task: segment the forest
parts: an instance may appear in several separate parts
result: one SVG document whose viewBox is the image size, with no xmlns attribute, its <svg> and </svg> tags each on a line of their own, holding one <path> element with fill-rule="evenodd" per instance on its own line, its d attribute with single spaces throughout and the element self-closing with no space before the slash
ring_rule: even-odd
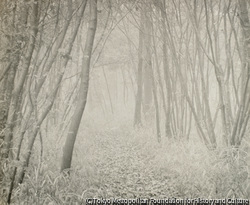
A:
<svg viewBox="0 0 250 205">
<path fill-rule="evenodd" d="M 250 16 L 250 0 L 0 0 L 0 205 L 9 204 L 50 204 L 177 204 L 184 200 L 191 205 L 196 203 L 212 204 L 216 198 L 222 204 L 249 204 L 250 194 Z"/>
</svg>

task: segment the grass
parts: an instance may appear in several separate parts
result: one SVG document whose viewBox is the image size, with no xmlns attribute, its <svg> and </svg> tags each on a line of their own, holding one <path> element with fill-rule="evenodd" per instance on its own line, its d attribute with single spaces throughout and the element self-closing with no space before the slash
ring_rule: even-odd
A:
<svg viewBox="0 0 250 205">
<path fill-rule="evenodd" d="M 13 204 L 85 204 L 85 198 L 167 198 L 171 197 L 182 198 L 250 198 L 249 191 L 249 153 L 242 150 L 230 149 L 222 149 L 214 151 L 208 151 L 203 144 L 196 140 L 188 142 L 184 139 L 176 141 L 167 139 L 164 136 L 161 144 L 157 142 L 153 129 L 149 127 L 133 130 L 131 124 L 126 123 L 121 126 L 110 123 L 110 126 L 105 126 L 105 129 L 94 129 L 95 126 L 90 124 L 80 131 L 75 147 L 74 156 L 71 173 L 69 177 L 59 173 L 61 151 L 63 142 L 57 138 L 44 138 L 44 156 L 42 161 L 39 160 L 39 142 L 35 146 L 31 165 L 27 170 L 25 182 L 17 187 L 14 191 L 13 198 Z"/>
</svg>

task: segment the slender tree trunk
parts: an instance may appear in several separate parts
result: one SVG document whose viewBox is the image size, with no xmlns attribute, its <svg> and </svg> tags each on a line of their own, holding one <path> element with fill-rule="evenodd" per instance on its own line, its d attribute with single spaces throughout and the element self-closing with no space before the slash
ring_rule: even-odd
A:
<svg viewBox="0 0 250 205">
<path fill-rule="evenodd" d="M 143 57 L 143 36 L 143 15 L 141 10 L 141 18 L 139 34 L 139 40 L 138 57 L 138 62 L 137 79 L 137 90 L 135 106 L 134 122 L 134 126 L 138 126 L 141 125 L 141 114 L 142 96 L 142 75 Z"/>
<path fill-rule="evenodd" d="M 112 114 L 114 114 L 114 110 L 112 100 L 111 94 L 109 86 L 107 77 L 104 67 L 102 67 L 102 69 L 105 81 L 108 93 L 110 105 L 110 107 Z"/>
<path fill-rule="evenodd" d="M 156 66 L 155 68 L 158 76 L 158 79 L 157 79 L 159 83 L 161 96 L 162 100 L 164 113 L 166 118 L 165 123 L 165 132 L 166 136 L 170 138 L 171 137 L 170 133 L 171 135 L 170 125 L 170 121 L 167 120 L 168 113 L 167 109 L 165 96 L 164 92 L 164 88 L 163 83 L 161 77 L 160 67 L 158 59 L 157 51 L 156 46 L 154 35 L 152 35 L 152 36 L 154 51 Z M 155 86 L 155 81 L 153 84 L 154 86 L 153 91 L 153 95 L 154 95 L 156 84 Z M 159 117 L 158 117 L 157 116 L 155 117 L 160 119 L 160 114 Z M 156 111 L 160 109 L 156 108 Z M 155 107 L 157 106 L 155 103 Z M 154 99 L 156 99 L 155 96 Z"/>
<path fill-rule="evenodd" d="M 152 37 L 151 39 L 152 31 L 152 25 L 150 16 L 150 12 L 151 11 L 147 10 L 146 17 L 145 19 L 147 19 L 145 25 L 145 32 L 146 30 L 145 39 L 145 50 L 146 48 L 145 59 L 146 62 L 145 67 L 146 77 L 149 78 L 145 83 L 146 83 L 150 84 L 143 88 L 145 89 L 148 88 L 150 89 L 144 92 L 152 92 L 150 95 L 149 93 L 145 95 L 146 101 L 146 103 L 150 103 L 147 105 L 150 106 L 151 100 L 150 98 L 153 94 L 153 98 L 155 107 L 155 116 L 156 130 L 157 140 L 160 144 L 161 140 L 160 120 L 159 106 L 158 103 L 157 88 L 154 77 L 154 73 L 152 63 Z M 148 114 L 147 112 L 146 115 Z"/>
<path fill-rule="evenodd" d="M 165 0 L 163 2 L 163 8 L 161 8 L 162 24 L 163 30 L 162 34 L 163 40 L 163 66 L 164 76 L 167 92 L 167 109 L 166 118 L 165 127 L 166 137 L 167 135 L 170 139 L 172 137 L 171 126 L 171 84 L 170 80 L 171 81 L 169 73 L 169 68 L 167 56 L 167 38 L 166 40 L 167 34 L 165 20 Z M 163 10 L 164 8 L 164 12 Z"/>
<path fill-rule="evenodd" d="M 151 12 L 149 6 L 146 2 L 145 3 L 144 1 L 142 10 L 143 14 L 144 36 L 143 34 L 144 39 L 145 57 L 144 61 L 145 60 L 143 78 L 143 110 L 145 117 L 146 120 L 150 119 L 151 113 L 151 109 L 153 97 L 152 86 L 153 85 L 152 82 L 151 70 L 150 66 L 152 63 L 151 55 L 150 58 L 148 58 L 151 47 L 151 42 L 150 44 L 151 39 L 150 26 L 151 21 L 150 16 L 151 15 L 150 12 Z"/>
<path fill-rule="evenodd" d="M 65 171 L 63 170 L 68 169 L 71 167 L 72 156 L 75 142 L 77 134 L 81 120 L 85 107 L 87 100 L 88 89 L 89 83 L 89 79 L 90 63 L 92 52 L 95 35 L 97 24 L 97 0 L 91 0 L 90 2 L 89 0 L 90 6 L 90 15 L 89 26 L 87 34 L 87 37 L 83 54 L 83 60 L 81 76 L 81 81 L 79 91 L 79 97 L 77 102 L 75 111 L 72 118 L 65 144 L 63 150 L 63 154 L 61 166 L 61 171 Z"/>
</svg>

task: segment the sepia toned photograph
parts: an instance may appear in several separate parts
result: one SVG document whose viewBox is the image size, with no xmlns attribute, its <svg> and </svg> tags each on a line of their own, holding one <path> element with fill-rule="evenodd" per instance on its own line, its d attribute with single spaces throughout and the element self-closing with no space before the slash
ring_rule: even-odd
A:
<svg viewBox="0 0 250 205">
<path fill-rule="evenodd" d="M 0 205 L 156 205 L 183 204 L 210 205 L 214 204 L 249 205 L 250 195 L 250 23 L 250 0 L 0 0 Z"/>
</svg>

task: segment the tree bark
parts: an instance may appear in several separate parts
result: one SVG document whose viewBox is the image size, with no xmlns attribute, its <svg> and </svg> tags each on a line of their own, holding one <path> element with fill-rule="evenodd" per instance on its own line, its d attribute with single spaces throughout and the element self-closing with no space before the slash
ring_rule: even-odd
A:
<svg viewBox="0 0 250 205">
<path fill-rule="evenodd" d="M 76 106 L 69 129 L 66 140 L 63 150 L 63 154 L 61 166 L 61 171 L 71 168 L 72 156 L 75 142 L 77 134 L 81 120 L 85 107 L 87 100 L 88 89 L 89 83 L 89 79 L 90 63 L 92 52 L 95 35 L 97 24 L 97 0 L 91 0 L 90 3 L 90 15 L 89 26 L 87 34 L 87 37 L 83 54 L 82 65 L 81 78 L 81 82 L 80 84 L 78 100 Z"/>
</svg>

